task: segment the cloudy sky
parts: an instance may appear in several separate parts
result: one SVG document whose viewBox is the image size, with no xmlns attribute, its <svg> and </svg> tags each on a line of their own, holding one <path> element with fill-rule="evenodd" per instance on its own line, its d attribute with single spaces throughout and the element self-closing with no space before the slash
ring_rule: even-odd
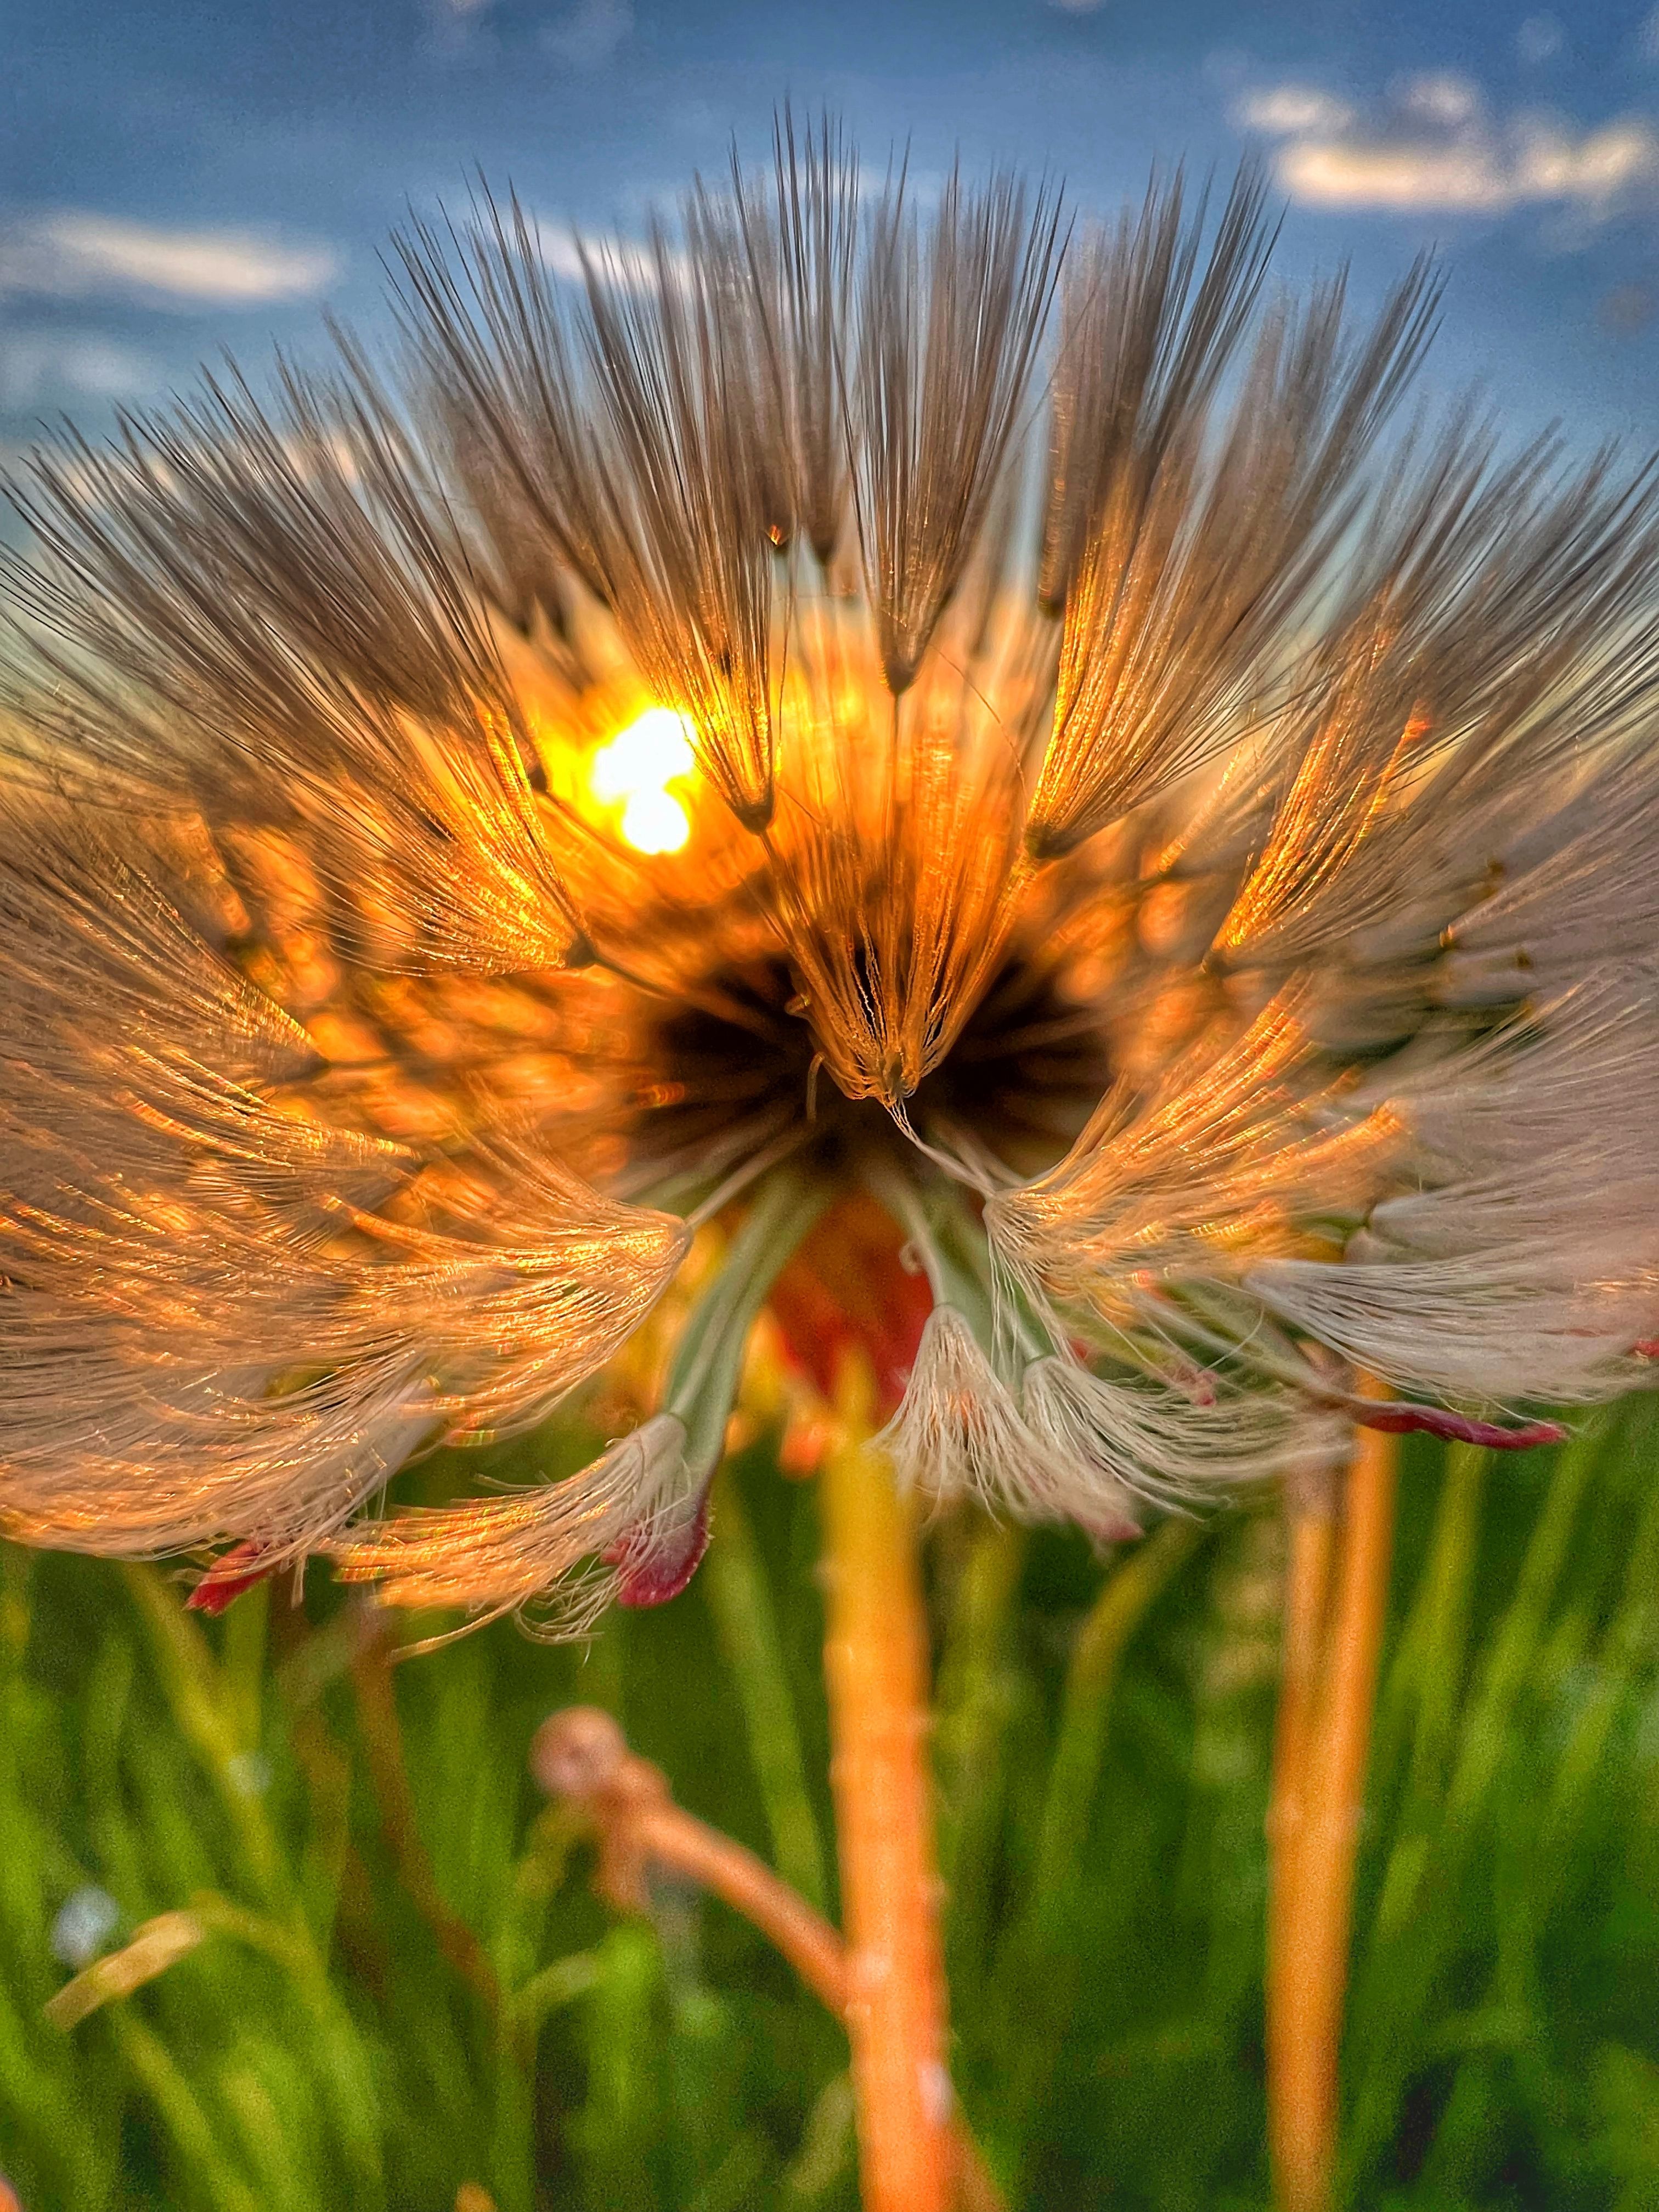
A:
<svg viewBox="0 0 1659 2212">
<path fill-rule="evenodd" d="M 256 368 L 275 342 L 316 351 L 325 307 L 372 324 L 381 281 L 377 250 L 404 211 L 464 198 L 471 170 L 515 185 L 544 220 L 556 258 L 573 230 L 625 239 L 698 167 L 719 171 L 733 134 L 746 159 L 763 155 L 774 102 L 831 103 L 871 158 L 908 141 L 914 174 L 1006 159 L 1049 173 L 1082 209 L 1112 207 L 1161 159 L 1227 170 L 1249 149 L 1268 160 L 1288 210 L 1279 259 L 1292 275 L 1349 259 L 1359 295 L 1373 299 L 1425 244 L 1438 246 L 1452 276 L 1437 380 L 1482 382 L 1522 429 L 1559 416 L 1585 441 L 1614 430 L 1659 444 L 1659 11 L 1592 0 L 1552 12 L 1469 0 L 9 0 L 0 88 L 0 447 L 14 451 L 60 410 L 97 429 L 118 402 L 156 402 L 226 349 Z"/>
</svg>

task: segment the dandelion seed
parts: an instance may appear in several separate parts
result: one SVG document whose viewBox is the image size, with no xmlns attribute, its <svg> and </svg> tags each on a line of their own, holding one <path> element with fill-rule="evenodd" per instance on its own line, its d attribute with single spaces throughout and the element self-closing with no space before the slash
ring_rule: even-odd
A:
<svg viewBox="0 0 1659 2212">
<path fill-rule="evenodd" d="M 1318 1463 L 1353 1416 L 1361 1369 L 1405 1395 L 1364 1409 L 1370 1424 L 1518 1444 L 1557 1433 L 1526 1408 L 1608 1395 L 1645 1373 L 1659 1324 L 1659 1177 L 1646 1121 L 1659 1063 L 1658 484 L 1652 467 L 1537 441 L 1512 455 L 1468 408 L 1401 428 L 1438 296 L 1421 268 L 1361 327 L 1336 280 L 1299 305 L 1267 289 L 1272 226 L 1253 175 L 1212 212 L 1169 179 L 1113 229 L 1069 222 L 1049 192 L 953 176 L 926 222 L 896 181 L 868 188 L 838 131 L 783 120 L 770 177 L 696 189 L 625 272 L 594 258 L 566 286 L 512 200 L 401 241 L 397 352 L 379 367 L 352 341 L 328 377 L 281 369 L 269 399 L 229 377 L 103 447 L 46 447 L 11 486 L 33 545 L 10 557 L 0 897 L 0 1517 L 24 1540 L 117 1553 L 218 1550 L 202 1605 L 319 1553 L 394 1604 L 531 1611 L 551 1634 L 580 1632 L 604 1601 L 660 1602 L 694 1571 L 750 1334 L 763 1311 L 810 1372 L 853 1334 L 875 1342 L 894 1461 L 916 1489 L 1121 1537 L 1141 1512 Z M 584 1473 L 431 1510 L 382 1511 L 386 1488 L 422 1449 L 524 1432 L 618 1369 L 667 1380 Z"/>
<path fill-rule="evenodd" d="M 118 1904 L 106 1892 L 94 1885 L 83 1885 L 72 1892 L 54 1917 L 48 1939 L 52 1957 L 76 1972 L 88 1966 L 103 1951 L 122 1918 Z"/>
</svg>

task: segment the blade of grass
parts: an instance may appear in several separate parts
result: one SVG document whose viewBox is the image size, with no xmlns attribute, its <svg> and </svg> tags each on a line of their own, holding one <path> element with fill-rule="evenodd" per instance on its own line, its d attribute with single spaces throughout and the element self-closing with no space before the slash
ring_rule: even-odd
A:
<svg viewBox="0 0 1659 2212">
<path fill-rule="evenodd" d="M 1004 1948 L 1007 2012 L 1022 2024 L 1001 2111 L 993 2128 L 996 2165 L 1014 2204 L 1024 2196 L 1036 2118 L 1046 2100 L 1076 2006 L 1081 1963 L 1063 1942 L 1100 1777 L 1114 1690 L 1123 1655 L 1152 1606 L 1208 1534 L 1206 1525 L 1183 1516 L 1169 1519 L 1115 1566 L 1075 1638 L 1067 1667 L 1056 1744 L 1044 1793 L 1030 1883 L 1020 1917 Z"/>
<path fill-rule="evenodd" d="M 935 1758 L 940 1774 L 939 1855 L 942 1877 L 949 1892 L 956 1893 L 965 1852 L 971 1860 L 988 1822 L 995 1820 L 996 1745 L 1007 1711 L 1002 1653 L 1027 1553 L 1027 1531 L 1016 1524 L 990 1524 L 974 1535 L 958 1580 L 939 1670 L 934 1724 Z"/>
<path fill-rule="evenodd" d="M 1406 1924 L 1425 1867 L 1428 1842 L 1445 1783 L 1464 1686 L 1472 1595 L 1478 1558 L 1481 1505 L 1492 1455 L 1478 1448 L 1458 1443 L 1448 1451 L 1427 1561 L 1397 1648 L 1385 1696 L 1390 1733 L 1410 1731 L 1409 1765 L 1395 1844 L 1388 1862 L 1376 1921 L 1384 1934 Z M 1393 1764 L 1385 1744 L 1378 1764 Z"/>
<path fill-rule="evenodd" d="M 829 1909 L 823 1839 L 807 1783 L 805 1764 L 771 1587 L 737 1481 L 727 1467 L 714 1484 L 709 1550 L 700 1571 L 700 1580 L 744 1713 L 750 1758 L 766 1814 L 775 1864 L 781 1878 L 820 1913 Z"/>
<path fill-rule="evenodd" d="M 1064 1896 L 1082 1853 L 1099 1780 L 1113 1691 L 1121 1658 L 1135 1630 L 1159 1595 L 1205 1539 L 1207 1527 L 1196 1520 L 1176 1516 L 1165 1522 L 1115 1565 L 1078 1635 L 1068 1666 L 1058 1735 L 1042 1812 L 1030 1908 L 1042 1921 Z"/>
<path fill-rule="evenodd" d="M 205 1636 L 186 1614 L 169 1586 L 154 1567 L 124 1563 L 121 1573 L 149 1638 L 160 1680 L 185 1741 L 194 1749 L 214 1784 L 239 1844 L 252 1885 L 267 1901 L 289 1901 L 291 1893 L 281 1852 L 259 1792 L 248 1790 L 239 1778 L 238 1759 L 255 1747 L 240 1731 L 238 1714 Z"/>
<path fill-rule="evenodd" d="M 440 1951 L 478 2002 L 493 2028 L 500 2028 L 503 1997 L 495 1969 L 472 1928 L 453 1907 L 441 1890 L 420 1828 L 405 1763 L 385 1620 L 365 1613 L 350 1667 L 361 1739 L 383 1838 L 403 1888 L 429 1930 Z"/>
<path fill-rule="evenodd" d="M 214 2212 L 264 2212 L 254 2191 L 230 2163 L 221 2131 L 209 2116 L 189 2079 L 158 2036 L 128 2007 L 118 2006 L 110 2017 L 113 2040 L 134 2075 L 143 2086 L 178 2155 L 179 2175 L 188 2192 L 179 2205 L 182 2212 L 192 2199 L 214 2207 Z"/>
<path fill-rule="evenodd" d="M 1548 1488 L 1528 1540 L 1518 1577 L 1464 1705 L 1449 1756 L 1449 1778 L 1435 1810 L 1405 1843 L 1401 1872 L 1385 1875 L 1385 1894 L 1393 1882 L 1392 1919 L 1374 1922 L 1367 1949 L 1352 2047 L 1358 2075 L 1339 2174 L 1338 2202 L 1346 2202 L 1395 2129 L 1406 2085 L 1421 2060 L 1423 2021 L 1431 2014 L 1432 1993 L 1460 1940 L 1464 1884 L 1522 1691 L 1542 1641 L 1571 1549 L 1572 1534 L 1591 1474 L 1607 1439 L 1607 1423 L 1595 1422 L 1557 1453 Z"/>
</svg>

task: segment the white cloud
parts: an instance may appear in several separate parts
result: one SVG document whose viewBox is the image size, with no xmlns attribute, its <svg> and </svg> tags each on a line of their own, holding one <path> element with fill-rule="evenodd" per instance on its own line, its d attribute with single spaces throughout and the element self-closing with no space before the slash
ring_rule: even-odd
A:
<svg viewBox="0 0 1659 2212">
<path fill-rule="evenodd" d="M 156 364 L 143 353 L 100 335 L 26 330 L 9 331 L 0 342 L 0 407 L 18 411 L 72 399 L 116 399 L 133 397 L 154 386 L 161 374 Z"/>
<path fill-rule="evenodd" d="M 1542 113 L 1493 116 L 1477 86 L 1449 72 L 1417 75 L 1396 86 L 1382 108 L 1364 115 L 1300 84 L 1257 88 L 1234 104 L 1236 122 L 1279 141 L 1274 161 L 1279 181 L 1296 200 L 1320 207 L 1389 211 L 1502 214 L 1528 204 L 1553 204 L 1582 216 L 1602 216 L 1644 193 L 1659 192 L 1659 129 L 1644 116 L 1628 114 L 1588 130 Z"/>
<path fill-rule="evenodd" d="M 542 262 L 553 275 L 574 283 L 581 281 L 585 274 L 584 254 L 592 259 L 598 252 L 599 240 L 585 240 L 580 233 L 567 225 L 538 225 L 537 235 Z"/>
<path fill-rule="evenodd" d="M 1565 33 L 1559 20 L 1551 14 L 1537 14 L 1525 18 L 1518 28 L 1516 41 L 1516 52 L 1522 63 L 1534 67 L 1561 54 L 1565 43 Z"/>
<path fill-rule="evenodd" d="M 554 276 L 574 283 L 585 280 L 584 261 L 623 286 L 635 289 L 653 289 L 658 283 L 659 263 L 654 253 L 641 242 L 617 236 L 580 233 L 565 223 L 537 225 L 537 237 L 543 263 Z M 665 258 L 671 278 L 684 276 L 687 266 L 683 252 L 672 248 Z"/>
<path fill-rule="evenodd" d="M 1510 204 L 1508 185 L 1483 153 L 1459 149 L 1388 143 L 1370 144 L 1310 140 L 1293 143 L 1280 151 L 1277 173 L 1293 198 L 1316 205 L 1395 210 L 1432 209 L 1464 211 L 1499 208 Z"/>
<path fill-rule="evenodd" d="M 139 295 L 159 304 L 185 307 L 210 306 L 247 307 L 313 295 L 331 279 L 339 264 L 332 249 L 320 244 L 287 244 L 256 232 L 236 229 L 182 229 L 155 226 L 88 210 L 64 210 L 26 218 L 0 228 L 0 292 L 76 298 L 112 290 Z"/>
<path fill-rule="evenodd" d="M 427 27 L 423 43 L 426 52 L 445 61 L 482 62 L 492 57 L 498 49 L 489 18 L 494 0 L 424 0 Z"/>
<path fill-rule="evenodd" d="M 545 27 L 539 36 L 544 50 L 578 70 L 598 70 L 611 62 L 635 28 L 632 0 L 577 0 L 577 4 L 556 21 Z"/>
<path fill-rule="evenodd" d="M 1433 129 L 1455 131 L 1474 123 L 1480 114 L 1484 104 L 1479 88 L 1469 80 L 1449 71 L 1419 73 L 1402 81 L 1395 93 L 1397 108 L 1403 116 L 1415 119 Z"/>
<path fill-rule="evenodd" d="M 1346 103 L 1316 88 L 1289 82 L 1246 92 L 1235 105 L 1234 118 L 1243 127 L 1275 137 L 1340 131 L 1352 121 L 1352 109 Z"/>
</svg>

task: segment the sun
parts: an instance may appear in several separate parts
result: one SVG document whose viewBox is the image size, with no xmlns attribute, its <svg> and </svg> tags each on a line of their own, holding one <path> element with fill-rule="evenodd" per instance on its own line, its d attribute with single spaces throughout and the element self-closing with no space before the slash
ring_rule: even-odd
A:
<svg viewBox="0 0 1659 2212">
<path fill-rule="evenodd" d="M 671 709 L 656 706 L 645 711 L 592 756 L 588 781 L 593 798 L 608 805 L 621 805 L 620 835 L 635 849 L 645 854 L 667 854 L 683 849 L 691 832 L 688 809 L 668 787 L 693 774 L 695 757 L 685 718 Z"/>
</svg>

